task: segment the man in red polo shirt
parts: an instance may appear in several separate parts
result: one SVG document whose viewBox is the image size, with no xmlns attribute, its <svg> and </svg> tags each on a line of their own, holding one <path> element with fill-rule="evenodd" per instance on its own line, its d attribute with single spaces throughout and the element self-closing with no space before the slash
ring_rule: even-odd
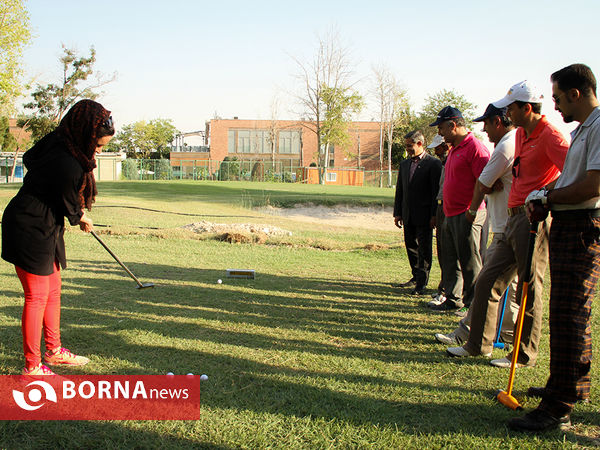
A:
<svg viewBox="0 0 600 450">
<path fill-rule="evenodd" d="M 438 127 L 438 132 L 451 147 L 445 166 L 445 176 L 443 188 L 443 208 L 446 219 L 444 230 L 444 259 L 447 263 L 448 276 L 445 281 L 446 300 L 441 304 L 432 306 L 432 310 L 445 311 L 458 309 L 470 305 L 474 292 L 475 281 L 482 266 L 480 247 L 480 239 L 486 216 L 485 203 L 473 207 L 472 214 L 475 218 L 472 224 L 465 218 L 465 212 L 470 209 L 471 200 L 477 179 L 490 158 L 490 152 L 467 128 L 461 111 L 449 105 L 440 111 L 435 122 L 429 125 Z M 461 287 L 459 274 L 461 272 L 463 282 Z"/>
<path fill-rule="evenodd" d="M 568 144 L 562 135 L 541 113 L 541 102 L 543 97 L 529 81 L 523 81 L 511 87 L 506 96 L 492 105 L 499 108 L 507 107 L 507 114 L 517 127 L 513 168 L 513 181 L 508 201 L 508 220 L 503 238 L 498 241 L 494 251 L 486 261 L 486 265 L 479 275 L 472 307 L 471 327 L 468 340 L 463 346 L 464 352 L 458 356 L 491 355 L 496 332 L 498 301 L 509 283 L 518 275 L 519 279 L 516 300 L 520 304 L 522 296 L 523 277 L 525 273 L 530 229 L 530 223 L 525 212 L 525 200 L 530 192 L 541 188 L 556 179 L 562 169 L 568 148 Z M 536 240 L 527 296 L 527 301 L 517 362 L 519 366 L 533 366 L 536 362 L 541 331 L 543 308 L 542 298 L 543 280 L 548 260 L 548 235 L 549 223 L 547 219 L 541 222 Z M 491 364 L 497 367 L 511 367 L 511 354 L 506 357 L 492 360 Z"/>
</svg>

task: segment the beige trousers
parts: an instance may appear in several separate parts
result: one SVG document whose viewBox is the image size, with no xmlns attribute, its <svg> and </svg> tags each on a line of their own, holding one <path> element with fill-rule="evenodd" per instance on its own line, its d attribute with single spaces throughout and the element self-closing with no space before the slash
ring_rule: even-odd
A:
<svg viewBox="0 0 600 450">
<path fill-rule="evenodd" d="M 519 282 L 516 294 L 516 301 L 520 305 L 522 297 L 522 287 L 526 269 L 526 263 L 530 230 L 530 224 L 524 212 L 510 217 L 503 238 L 499 239 L 494 251 L 486 261 L 486 265 L 479 274 L 473 302 L 469 337 L 464 347 L 471 354 L 486 354 L 492 351 L 495 336 L 499 301 L 508 284 L 518 275 Z M 539 224 L 531 268 L 531 276 L 528 282 L 527 302 L 525 310 L 518 361 L 520 364 L 534 365 L 537 357 L 540 338 L 543 309 L 542 297 L 543 287 L 543 279 L 548 261 L 548 234 L 550 218 Z"/>
</svg>

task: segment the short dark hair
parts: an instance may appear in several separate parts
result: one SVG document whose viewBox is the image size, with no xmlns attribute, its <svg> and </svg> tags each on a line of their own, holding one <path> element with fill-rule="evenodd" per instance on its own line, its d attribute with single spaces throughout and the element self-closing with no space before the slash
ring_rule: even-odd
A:
<svg viewBox="0 0 600 450">
<path fill-rule="evenodd" d="M 496 116 L 499 117 L 502 125 L 506 128 L 512 127 L 513 126 L 513 122 L 512 121 L 509 117 L 505 115 L 500 115 L 502 116 Z"/>
<path fill-rule="evenodd" d="M 515 101 L 519 108 L 523 108 L 526 104 L 530 104 L 532 109 L 532 112 L 536 114 L 540 114 L 541 112 L 542 104 L 540 103 L 535 103 L 520 101 Z"/>
<path fill-rule="evenodd" d="M 413 130 L 405 135 L 403 139 L 409 139 L 413 141 L 415 143 L 420 141 L 424 146 L 425 144 L 425 139 L 423 133 L 419 130 Z"/>
<path fill-rule="evenodd" d="M 466 127 L 466 122 L 464 118 L 463 117 L 460 117 L 452 119 L 448 120 L 451 121 L 455 123 L 456 127 Z"/>
<path fill-rule="evenodd" d="M 587 65 L 581 64 L 572 64 L 561 69 L 555 72 L 551 75 L 551 81 L 557 83 L 559 89 L 565 92 L 572 88 L 579 90 L 584 97 L 596 96 L 596 79 L 591 69 Z"/>
</svg>

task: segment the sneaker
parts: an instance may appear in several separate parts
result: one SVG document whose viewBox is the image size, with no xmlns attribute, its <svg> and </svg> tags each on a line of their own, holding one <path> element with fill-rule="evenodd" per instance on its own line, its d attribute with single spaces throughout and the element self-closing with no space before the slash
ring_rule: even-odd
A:
<svg viewBox="0 0 600 450">
<path fill-rule="evenodd" d="M 521 417 L 514 418 L 509 421 L 509 428 L 519 431 L 528 431 L 535 432 L 556 429 L 563 431 L 567 429 L 571 426 L 570 417 L 568 414 L 561 417 L 556 417 L 545 411 L 538 408 Z"/>
<path fill-rule="evenodd" d="M 503 368 L 510 368 L 512 360 L 508 357 L 503 357 L 505 358 L 495 359 L 490 361 L 490 364 L 496 367 Z M 518 363 L 516 365 L 517 368 L 526 367 L 533 367 L 533 365 L 529 365 Z"/>
<path fill-rule="evenodd" d="M 427 303 L 428 307 L 431 307 L 439 305 L 445 301 L 446 299 L 446 297 L 442 294 L 436 294 L 430 302 Z"/>
<path fill-rule="evenodd" d="M 476 356 L 478 355 L 473 355 L 467 351 L 464 347 L 460 346 L 461 347 L 451 347 L 447 348 L 447 354 L 452 357 L 467 357 Z M 482 355 L 486 357 L 487 357 L 491 356 L 491 352 L 487 354 Z"/>
<path fill-rule="evenodd" d="M 446 345 L 462 345 L 464 341 L 463 339 L 456 335 L 455 331 L 452 332 L 447 334 L 437 333 L 435 335 L 435 339 L 439 342 Z"/>
<path fill-rule="evenodd" d="M 462 303 L 457 305 L 452 301 L 448 299 L 445 300 L 445 301 L 438 305 L 434 306 L 431 307 L 432 310 L 440 312 L 454 311 L 462 307 Z"/>
<path fill-rule="evenodd" d="M 463 307 L 454 312 L 454 315 L 459 316 L 457 317 L 463 318 L 467 316 L 469 307 L 464 306 L 466 307 Z"/>
<path fill-rule="evenodd" d="M 46 351 L 44 355 L 44 360 L 47 364 L 52 365 L 59 365 L 63 364 L 68 365 L 74 365 L 78 366 L 87 364 L 90 360 L 86 357 L 76 355 L 72 353 L 67 349 L 62 346 L 60 349 L 52 353 L 50 351 Z"/>
<path fill-rule="evenodd" d="M 41 376 L 52 376 L 56 374 L 53 371 L 44 365 L 40 362 L 37 366 L 31 369 L 24 368 L 22 371 L 22 375 L 28 377 L 33 377 L 33 378 Z"/>
</svg>

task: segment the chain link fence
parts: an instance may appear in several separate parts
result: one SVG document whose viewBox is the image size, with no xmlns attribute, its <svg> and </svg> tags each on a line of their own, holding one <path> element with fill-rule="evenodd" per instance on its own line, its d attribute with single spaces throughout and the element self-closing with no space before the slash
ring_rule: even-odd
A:
<svg viewBox="0 0 600 450">
<path fill-rule="evenodd" d="M 126 159 L 122 161 L 110 161 L 110 164 L 120 164 L 120 170 L 106 171 L 111 174 L 119 174 L 119 179 L 132 180 L 184 180 L 245 181 L 276 182 L 302 182 L 302 166 L 295 160 L 264 161 L 260 160 L 233 160 L 227 161 L 203 160 L 183 160 L 174 165 L 167 159 Z M 10 177 L 14 160 L 12 156 L 0 156 L 0 183 L 21 182 L 25 173 L 21 157 L 18 158 L 15 170 L 15 178 Z M 390 178 L 387 171 L 369 171 L 363 170 L 363 186 L 388 188 L 395 186 L 398 171 L 393 171 Z M 98 176 L 99 180 L 104 181 L 105 176 Z"/>
</svg>

